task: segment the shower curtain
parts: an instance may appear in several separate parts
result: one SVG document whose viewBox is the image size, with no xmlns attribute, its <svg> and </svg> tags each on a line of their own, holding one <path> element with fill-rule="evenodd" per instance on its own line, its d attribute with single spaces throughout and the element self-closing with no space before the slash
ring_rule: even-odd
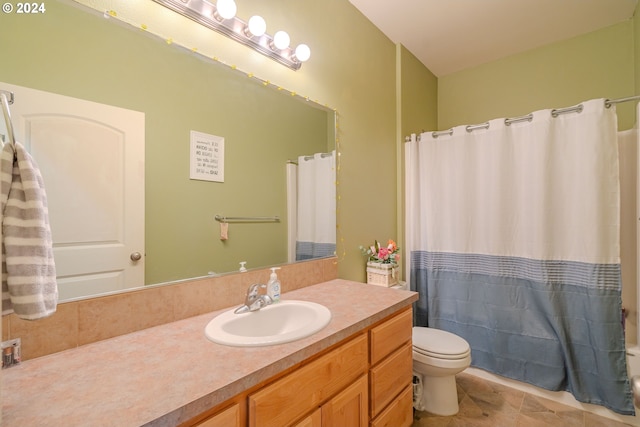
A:
<svg viewBox="0 0 640 427">
<path fill-rule="evenodd" d="M 617 119 L 614 107 L 606 108 L 602 99 L 583 102 L 581 111 L 556 114 L 556 109 L 532 112 L 530 120 L 506 121 L 498 118 L 481 127 L 456 127 L 449 135 L 422 133 L 420 140 L 406 143 L 406 245 L 410 259 L 410 287 L 421 295 L 414 308 L 415 324 L 451 331 L 467 340 L 472 348 L 472 366 L 547 389 L 570 391 L 579 401 L 602 405 L 621 414 L 635 413 L 626 368 L 624 336 L 621 321 L 621 290 L 619 246 L 620 205 L 617 144 Z"/>
<path fill-rule="evenodd" d="M 296 260 L 302 260 L 333 255 L 336 249 L 336 223 L 335 152 L 330 153 L 317 153 L 312 156 L 302 156 L 298 157 L 297 188 L 297 207 Z"/>
</svg>

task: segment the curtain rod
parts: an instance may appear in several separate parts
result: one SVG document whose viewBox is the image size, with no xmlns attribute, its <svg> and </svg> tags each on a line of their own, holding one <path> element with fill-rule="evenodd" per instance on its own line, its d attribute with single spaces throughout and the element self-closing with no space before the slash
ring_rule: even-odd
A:
<svg viewBox="0 0 640 427">
<path fill-rule="evenodd" d="M 324 158 L 332 156 L 332 153 L 320 153 L 321 158 Z M 314 158 L 314 156 L 312 155 L 308 156 L 305 156 L 304 159 L 306 161 L 315 159 Z"/>
<path fill-rule="evenodd" d="M 334 154 L 331 152 L 327 153 L 320 153 L 322 159 L 323 158 L 330 157 Z M 313 160 L 315 156 L 311 155 L 309 156 L 304 156 L 303 160 L 304 159 L 306 161 Z M 287 159 L 287 163 L 290 164 L 298 165 L 298 161 L 289 159 L 288 161 Z"/>
<path fill-rule="evenodd" d="M 582 103 L 576 106 L 558 109 L 553 109 L 551 113 L 553 117 L 557 117 L 559 115 L 574 112 L 581 112 L 583 108 Z M 608 108 L 615 104 L 637 100 L 640 100 L 640 95 L 633 96 L 615 99 L 605 99 L 604 102 L 605 107 Z M 504 118 L 505 125 L 509 126 L 510 124 L 522 121 L 531 121 L 533 117 L 532 113 L 527 115 L 511 118 Z M 467 133 L 479 129 L 485 129 L 489 127 L 489 123 L 486 122 L 481 124 L 471 125 L 466 126 Z M 440 136 L 449 135 L 453 135 L 453 128 L 441 131 L 435 131 L 431 133 L 433 138 L 437 138 Z M 405 142 L 410 142 L 410 136 L 405 136 Z M 420 140 L 420 134 L 418 134 L 416 139 Z"/>
<path fill-rule="evenodd" d="M 615 100 L 606 99 L 605 102 L 605 108 L 609 108 L 614 104 L 637 100 L 640 100 L 640 95 L 636 96 L 632 96 L 623 98 L 613 99 Z"/>
</svg>

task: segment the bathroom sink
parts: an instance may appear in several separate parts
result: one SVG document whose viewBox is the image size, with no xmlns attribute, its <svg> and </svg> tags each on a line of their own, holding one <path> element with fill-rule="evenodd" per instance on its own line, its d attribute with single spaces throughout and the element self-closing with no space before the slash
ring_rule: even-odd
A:
<svg viewBox="0 0 640 427">
<path fill-rule="evenodd" d="M 285 300 L 265 307 L 257 311 L 235 314 L 233 309 L 225 312 L 212 319 L 205 328 L 205 336 L 215 343 L 232 346 L 266 346 L 290 342 L 309 336 L 323 329 L 329 322 L 331 318 L 331 311 L 324 306 L 313 302 L 294 300 Z"/>
</svg>

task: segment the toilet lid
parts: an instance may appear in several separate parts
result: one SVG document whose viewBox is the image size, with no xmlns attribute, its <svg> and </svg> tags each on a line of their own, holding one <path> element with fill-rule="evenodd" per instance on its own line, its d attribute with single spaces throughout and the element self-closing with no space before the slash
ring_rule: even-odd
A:
<svg viewBox="0 0 640 427">
<path fill-rule="evenodd" d="M 413 350 L 426 355 L 446 359 L 456 359 L 466 357 L 470 352 L 470 348 L 468 342 L 462 338 L 452 333 L 445 331 L 432 328 L 420 327 L 413 327 L 412 337 L 413 343 Z"/>
</svg>

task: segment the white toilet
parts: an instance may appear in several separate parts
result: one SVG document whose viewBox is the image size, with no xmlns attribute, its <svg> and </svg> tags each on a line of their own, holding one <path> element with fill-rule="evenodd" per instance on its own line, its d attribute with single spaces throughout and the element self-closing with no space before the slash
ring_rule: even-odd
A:
<svg viewBox="0 0 640 427">
<path fill-rule="evenodd" d="M 421 411 L 427 411 L 433 414 L 445 416 L 455 414 L 459 411 L 455 375 L 470 366 L 471 360 L 470 346 L 466 340 L 450 332 L 426 327 L 413 327 L 412 337 L 413 341 L 414 409 Z"/>
</svg>

